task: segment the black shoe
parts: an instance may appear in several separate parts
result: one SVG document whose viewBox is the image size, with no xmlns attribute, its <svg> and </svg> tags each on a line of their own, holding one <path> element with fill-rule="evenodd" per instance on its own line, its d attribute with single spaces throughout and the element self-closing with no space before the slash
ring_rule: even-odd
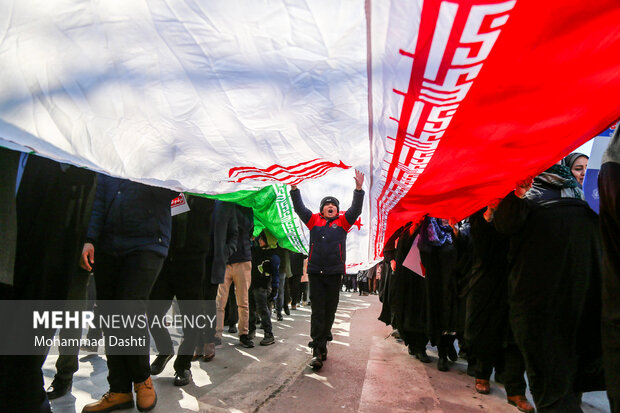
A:
<svg viewBox="0 0 620 413">
<path fill-rule="evenodd" d="M 260 345 L 263 346 L 267 346 L 275 343 L 275 339 L 272 333 L 265 333 L 265 334 L 264 338 L 260 341 Z"/>
<path fill-rule="evenodd" d="M 415 358 L 422 362 L 423 363 L 430 363 L 431 361 L 430 357 L 427 354 L 425 350 L 422 351 L 414 353 Z"/>
<path fill-rule="evenodd" d="M 173 355 L 158 355 L 150 366 L 150 374 L 154 376 L 160 374 L 164 369 L 167 363 L 172 359 Z"/>
<path fill-rule="evenodd" d="M 253 348 L 254 346 L 254 344 L 252 340 L 250 339 L 249 338 L 247 334 L 244 334 L 240 336 L 240 344 L 244 347 L 249 348 Z"/>
<path fill-rule="evenodd" d="M 233 334 L 238 332 L 238 328 L 237 330 L 236 324 L 233 324 L 229 326 L 228 332 Z"/>
<path fill-rule="evenodd" d="M 321 369 L 323 365 L 320 354 L 319 356 L 316 356 L 311 359 L 308 365 L 315 371 L 317 371 Z"/>
<path fill-rule="evenodd" d="M 437 366 L 438 370 L 444 372 L 449 371 L 448 359 L 444 357 L 440 357 Z"/>
<path fill-rule="evenodd" d="M 289 305 L 284 305 L 284 307 L 283 308 L 286 315 L 290 315 L 290 310 L 288 306 Z"/>
<path fill-rule="evenodd" d="M 52 413 L 51 406 L 48 398 L 45 398 L 41 405 L 40 406 L 39 413 Z"/>
<path fill-rule="evenodd" d="M 46 391 L 48 400 L 53 400 L 63 396 L 71 391 L 72 385 L 72 381 L 53 380 L 53 381 Z"/>
<path fill-rule="evenodd" d="M 451 361 L 456 362 L 458 359 L 458 355 L 455 348 L 453 343 L 452 343 L 448 345 L 447 354 L 448 357 Z"/>
<path fill-rule="evenodd" d="M 184 370 L 175 372 L 174 383 L 175 386 L 184 386 L 190 383 L 192 375 L 190 370 L 186 369 Z"/>
<path fill-rule="evenodd" d="M 277 321 L 283 321 L 283 316 L 280 314 L 278 314 L 277 317 Z"/>
</svg>

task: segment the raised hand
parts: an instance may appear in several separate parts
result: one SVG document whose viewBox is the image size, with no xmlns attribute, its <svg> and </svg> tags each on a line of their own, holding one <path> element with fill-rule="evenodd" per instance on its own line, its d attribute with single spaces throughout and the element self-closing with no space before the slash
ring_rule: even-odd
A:
<svg viewBox="0 0 620 413">
<path fill-rule="evenodd" d="M 364 174 L 358 170 L 356 168 L 355 173 L 355 178 L 354 178 L 357 190 L 361 190 L 362 188 L 363 183 L 364 179 Z"/>
</svg>

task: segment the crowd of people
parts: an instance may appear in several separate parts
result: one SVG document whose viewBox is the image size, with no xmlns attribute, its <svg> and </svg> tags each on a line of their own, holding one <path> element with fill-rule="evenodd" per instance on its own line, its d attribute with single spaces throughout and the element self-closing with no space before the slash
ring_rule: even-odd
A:
<svg viewBox="0 0 620 413">
<path fill-rule="evenodd" d="M 340 215 L 339 200 L 327 196 L 321 203 L 319 213 L 313 213 L 303 205 L 299 189 L 292 187 L 291 192 L 295 210 L 310 230 L 310 256 L 282 248 L 267 228 L 254 237 L 253 209 L 238 204 L 183 194 L 188 210 L 176 214 L 171 211 L 171 201 L 181 195 L 171 190 L 146 185 L 63 164 L 41 157 L 0 148 L 0 164 L 4 178 L 1 189 L 4 200 L 2 213 L 3 245 L 0 263 L 0 300 L 77 300 L 81 310 L 89 309 L 102 316 L 121 312 L 120 303 L 130 303 L 130 314 L 145 314 L 149 320 L 162 319 L 176 299 L 179 313 L 187 316 L 214 313 L 215 329 L 183 325 L 183 337 L 173 362 L 175 387 L 191 383 L 191 362 L 198 360 L 206 362 L 214 360 L 216 347 L 221 342 L 225 323 L 239 335 L 239 345 L 252 349 L 257 325 L 265 331 L 259 345 L 268 346 L 275 343 L 271 320 L 272 310 L 278 322 L 300 303 L 311 306 L 311 367 L 317 369 L 325 362 L 339 295 L 341 278 L 345 271 L 347 231 L 361 214 L 363 174 L 356 172 L 354 200 L 351 208 Z M 84 407 L 82 412 L 101 412 L 136 407 L 141 411 L 150 411 L 158 402 L 151 376 L 161 374 L 176 353 L 168 329 L 160 324 L 149 322 L 114 331 L 107 325 L 88 330 L 88 337 L 97 338 L 114 335 L 120 339 L 152 336 L 157 353 L 151 364 L 148 344 L 138 348 L 138 354 L 119 351 L 105 341 L 109 389 L 99 400 Z M 58 347 L 57 372 L 50 386 L 44 390 L 42 369 L 47 354 L 0 356 L 0 412 L 51 412 L 49 401 L 71 392 L 73 375 L 78 369 L 79 346 Z M 59 335 L 65 338 L 81 338 L 82 328 L 61 328 Z M 89 287 L 94 284 L 96 303 L 87 301 Z M 47 337 L 54 337 L 57 329 L 40 330 Z M 96 351 L 98 346 L 86 345 L 81 350 Z"/>
<path fill-rule="evenodd" d="M 585 154 L 573 153 L 537 176 L 519 182 L 513 191 L 460 222 L 427 216 L 420 222 L 411 222 L 399 229 L 386 244 L 382 266 L 385 288 L 380 292 L 383 305 L 380 320 L 395 328 L 394 335 L 402 339 L 413 357 L 423 363 L 432 362 L 426 351 L 429 343 L 438 349 L 437 370 L 445 372 L 460 355 L 468 361 L 467 373 L 475 378 L 475 390 L 482 394 L 489 394 L 493 370 L 495 382 L 504 386 L 508 402 L 524 412 L 581 412 L 582 393 L 607 389 L 612 412 L 618 411 L 618 307 L 610 302 L 618 303 L 618 202 L 617 168 L 608 178 L 606 208 L 601 196 L 601 226 L 598 216 L 585 201 L 582 189 L 588 158 Z M 535 407 L 525 398 L 527 383 L 534 399 Z M 601 233 L 608 236 L 607 250 L 601 245 Z M 607 267 L 607 285 L 603 287 L 604 263 Z M 608 310 L 601 312 L 602 298 L 607 300 Z M 614 138 L 617 159 L 618 134 Z M 603 343 L 608 351 L 603 362 Z M 613 142 L 607 153 L 613 153 Z M 604 327 L 601 332 L 601 313 Z M 459 351 L 454 347 L 457 339 Z"/>
<path fill-rule="evenodd" d="M 466 358 L 477 392 L 488 395 L 494 370 L 494 382 L 504 384 L 509 403 L 527 413 L 535 410 L 525 396 L 527 383 L 539 412 L 580 412 L 582 393 L 607 388 L 613 412 L 618 412 L 618 279 L 618 202 L 618 136 L 614 137 L 601 171 L 601 194 L 612 194 L 612 198 L 601 197 L 601 231 L 598 217 L 584 200 L 582 188 L 588 156 L 573 153 L 538 176 L 519 182 L 514 190 L 461 222 L 427 216 L 400 228 L 386 243 L 382 263 L 356 274 L 346 274 L 346 234 L 362 212 L 364 175 L 356 171 L 352 206 L 343 213 L 335 196 L 324 197 L 316 214 L 304 205 L 299 188 L 292 186 L 290 193 L 295 211 L 310 231 L 309 256 L 283 249 L 267 228 L 255 235 L 252 207 L 184 194 L 189 210 L 172 215 L 170 203 L 179 193 L 100 174 L 33 155 L 0 149 L 3 238 L 0 265 L 0 300 L 83 300 L 86 310 L 89 285 L 95 284 L 98 314 L 114 313 L 113 299 L 131 302 L 150 319 L 166 315 L 176 297 L 181 314 L 203 314 L 211 310 L 216 316 L 215 329 L 185 328 L 174 362 L 174 386 L 190 384 L 192 360 L 212 361 L 226 325 L 231 333 L 238 333 L 240 347 L 253 348 L 257 325 L 263 330 L 262 347 L 275 344 L 271 315 L 279 322 L 301 303 L 312 307 L 310 337 L 312 357 L 308 365 L 318 371 L 327 359 L 327 348 L 342 288 L 364 295 L 379 294 L 383 305 L 379 319 L 394 328 L 414 358 L 424 363 L 432 362 L 426 351 L 429 344 L 438 348 L 437 369 L 446 373 L 459 356 Z M 151 363 L 147 346 L 142 354 L 115 353 L 106 345 L 109 391 L 99 400 L 84 407 L 83 412 L 99 412 L 136 406 L 141 411 L 151 410 L 158 402 L 151 376 L 161 374 L 176 352 L 166 327 L 133 326 L 123 334 L 152 336 L 158 353 Z M 41 369 L 46 355 L 0 356 L 0 412 L 50 412 L 49 401 L 71 391 L 73 374 L 78 370 L 78 348 L 61 348 L 54 382 L 45 391 Z M 81 330 L 61 329 L 60 336 L 80 338 Z M 106 327 L 92 333 L 99 337 L 110 334 Z M 43 333 L 54 337 L 54 328 Z"/>
</svg>

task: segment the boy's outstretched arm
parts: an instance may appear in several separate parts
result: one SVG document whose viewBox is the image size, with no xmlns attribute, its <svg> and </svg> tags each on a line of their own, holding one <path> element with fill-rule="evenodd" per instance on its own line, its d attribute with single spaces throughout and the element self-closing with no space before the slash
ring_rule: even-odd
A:
<svg viewBox="0 0 620 413">
<path fill-rule="evenodd" d="M 354 181 L 355 179 L 356 188 L 354 192 L 353 201 L 351 207 L 346 211 L 345 216 L 347 221 L 351 226 L 355 222 L 361 213 L 363 204 L 364 191 L 362 189 L 364 178 L 364 174 L 356 169 Z"/>
<path fill-rule="evenodd" d="M 296 185 L 292 185 L 290 192 L 291 198 L 293 205 L 295 211 L 300 218 L 304 224 L 308 224 L 312 215 L 312 213 L 303 203 L 300 192 Z"/>
</svg>

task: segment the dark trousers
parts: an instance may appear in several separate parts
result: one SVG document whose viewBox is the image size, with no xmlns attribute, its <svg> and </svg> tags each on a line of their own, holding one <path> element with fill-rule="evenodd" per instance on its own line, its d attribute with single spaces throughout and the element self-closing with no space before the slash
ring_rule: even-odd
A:
<svg viewBox="0 0 620 413">
<path fill-rule="evenodd" d="M 300 300 L 301 302 L 305 302 L 309 301 L 309 294 L 308 289 L 309 291 L 309 286 L 307 281 L 303 281 L 305 282 L 300 282 L 300 294 L 299 292 Z"/>
<path fill-rule="evenodd" d="M 164 257 L 150 251 L 138 251 L 122 256 L 116 256 L 103 253 L 96 253 L 96 269 L 95 273 L 98 303 L 101 303 L 100 312 L 104 315 L 113 313 L 114 309 L 102 303 L 106 300 L 132 300 L 145 314 L 147 311 L 146 304 L 153 286 L 164 262 Z M 145 381 L 150 375 L 150 370 L 148 346 L 144 349 L 144 354 L 134 355 L 125 355 L 113 354 L 114 350 L 109 348 L 106 340 L 106 350 L 108 370 L 108 380 L 111 392 L 128 393 L 132 391 L 132 383 L 139 383 Z M 132 329 L 123 333 L 135 336 L 145 336 L 148 343 L 149 335 L 147 327 L 141 328 L 137 325 Z M 107 338 L 111 332 L 104 328 L 104 334 Z M 118 335 L 117 330 L 112 333 Z"/>
<path fill-rule="evenodd" d="M 87 285 L 87 297 L 88 299 L 87 304 L 87 308 L 89 311 L 93 311 L 95 315 L 95 319 L 99 319 L 99 308 L 96 304 L 96 294 L 95 277 L 91 276 Z M 103 336 L 101 328 L 96 327 L 94 328 L 89 328 L 87 334 L 87 338 L 90 340 L 100 340 Z"/>
<path fill-rule="evenodd" d="M 301 291 L 300 287 L 301 279 L 302 274 L 293 274 L 288 280 L 290 288 L 291 299 L 292 305 L 296 305 L 300 302 L 301 296 Z"/>
<path fill-rule="evenodd" d="M 236 298 L 235 289 L 236 287 L 234 283 L 231 283 L 229 290 L 229 294 L 226 306 L 225 314 L 224 319 L 224 324 L 230 327 L 231 326 L 236 325 L 239 321 L 239 316 L 237 303 Z"/>
<path fill-rule="evenodd" d="M 311 301 L 311 335 L 313 347 L 321 350 L 326 349 L 326 344 L 331 334 L 331 328 L 333 324 L 339 301 L 340 285 L 342 274 L 336 274 L 324 275 L 322 274 L 309 274 L 310 291 Z"/>
<path fill-rule="evenodd" d="M 417 353 L 426 351 L 426 347 L 429 340 L 425 333 L 403 330 L 399 330 L 400 337 L 404 340 L 405 344 L 406 344 L 411 348 L 414 353 Z"/>
<path fill-rule="evenodd" d="M 210 308 L 213 307 L 213 316 L 215 313 L 215 302 L 217 295 L 219 284 L 213 284 L 211 281 L 211 274 L 210 272 L 211 260 L 207 259 L 206 264 L 206 274 L 203 280 L 202 293 L 206 308 Z M 197 338 L 196 346 L 197 354 L 202 354 L 204 344 L 214 343 L 214 329 L 207 328 L 201 332 Z M 208 315 L 209 311 L 205 310 L 205 314 Z"/>
<path fill-rule="evenodd" d="M 618 260 L 620 253 L 620 238 L 618 234 L 620 230 L 620 163 L 608 161 L 602 165 L 598 176 L 598 185 L 600 196 L 600 226 L 602 238 L 603 253 L 602 280 L 602 338 L 603 360 L 608 397 L 610 401 L 610 408 L 612 413 L 620 413 L 620 303 L 618 299 L 620 292 L 620 264 Z"/>
<path fill-rule="evenodd" d="M 444 334 L 440 336 L 439 342 L 437 346 L 438 350 L 438 354 L 439 358 L 447 358 L 449 353 L 448 352 L 450 345 L 454 350 L 454 341 L 456 337 L 454 335 Z"/>
<path fill-rule="evenodd" d="M 269 305 L 269 297 L 271 293 L 271 287 L 264 288 L 260 287 L 251 287 L 250 292 L 250 301 L 251 303 L 250 308 L 249 331 L 256 331 L 256 312 L 260 316 L 261 326 L 265 333 L 272 334 L 272 330 L 271 315 Z"/>
<path fill-rule="evenodd" d="M 288 304 L 292 302 L 291 285 L 291 277 L 287 277 L 286 279 L 284 291 L 284 308 L 288 307 Z"/>
<path fill-rule="evenodd" d="M 278 293 L 275 300 L 276 308 L 277 315 L 281 315 L 282 309 L 285 303 L 285 285 L 287 280 L 286 275 L 286 273 L 280 273 L 279 276 L 279 280 Z"/>
<path fill-rule="evenodd" d="M 205 254 L 196 254 L 191 256 L 175 257 L 168 257 L 165 261 L 163 267 L 151 292 L 148 308 L 149 320 L 156 317 L 160 320 L 167 313 L 175 296 L 177 298 L 181 314 L 196 317 L 203 311 L 200 302 L 203 296 L 201 290 L 205 269 Z M 175 372 L 190 369 L 195 345 L 200 330 L 187 325 L 183 330 L 183 340 L 180 345 L 174 364 Z M 154 340 L 159 354 L 164 355 L 174 354 L 173 344 L 167 328 L 157 323 L 149 322 L 151 334 Z"/>
<path fill-rule="evenodd" d="M 490 380 L 489 379 L 495 366 L 496 374 L 502 376 L 507 396 L 525 395 L 526 383 L 524 378 L 525 370 L 525 364 L 521 352 L 515 344 L 510 344 L 502 350 L 502 354 L 494 363 L 488 359 L 478 359 L 476 366 L 476 379 Z"/>
<path fill-rule="evenodd" d="M 54 381 L 68 382 L 72 381 L 73 375 L 79 368 L 78 356 L 79 350 L 79 346 L 71 347 L 61 347 L 58 348 L 59 352 L 59 356 L 55 364 L 56 370 Z M 72 276 L 69 289 L 67 296 L 67 300 L 77 300 L 73 302 L 81 308 L 71 308 L 70 310 L 87 310 L 87 287 L 90 276 L 88 272 L 80 269 L 75 272 Z M 59 331 L 59 339 L 64 340 L 77 339 L 81 338 L 82 333 L 81 329 L 75 328 L 64 328 Z"/>
<path fill-rule="evenodd" d="M 525 370 L 525 363 L 521 352 L 516 344 L 512 343 L 505 348 L 503 353 L 504 357 L 503 363 L 503 367 L 500 371 L 503 376 L 505 389 L 508 397 L 519 395 L 525 395 L 526 383 L 524 378 Z"/>
</svg>

